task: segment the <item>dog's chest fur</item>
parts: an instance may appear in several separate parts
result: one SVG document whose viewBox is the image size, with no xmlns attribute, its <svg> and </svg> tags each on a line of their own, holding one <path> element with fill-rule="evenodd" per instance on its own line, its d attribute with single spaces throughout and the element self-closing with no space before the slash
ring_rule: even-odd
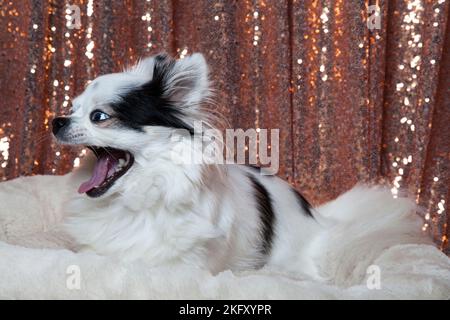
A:
<svg viewBox="0 0 450 320">
<path fill-rule="evenodd" d="M 82 196 L 72 199 L 68 204 L 66 209 L 69 215 L 65 225 L 69 233 L 81 244 L 100 254 L 113 255 L 125 260 L 144 259 L 155 265 L 171 263 L 186 263 L 215 271 L 219 271 L 227 268 L 242 269 L 263 265 L 265 258 L 261 251 L 260 218 L 251 183 L 240 170 L 233 169 L 225 172 L 225 179 L 215 179 L 213 184 L 205 183 L 208 173 L 189 170 L 190 176 L 186 177 L 185 168 L 167 167 L 167 162 L 154 163 L 153 169 L 136 175 L 136 184 L 128 185 L 120 196 L 99 200 Z M 217 177 L 218 172 L 209 172 Z"/>
</svg>

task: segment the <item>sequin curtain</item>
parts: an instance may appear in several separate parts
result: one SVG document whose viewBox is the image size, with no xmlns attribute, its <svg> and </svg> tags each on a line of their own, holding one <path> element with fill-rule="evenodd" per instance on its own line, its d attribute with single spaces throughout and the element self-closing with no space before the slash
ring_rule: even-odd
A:
<svg viewBox="0 0 450 320">
<path fill-rule="evenodd" d="M 311 201 L 317 204 L 333 198 L 359 181 L 389 181 L 394 197 L 403 187 L 416 195 L 418 203 L 426 208 L 424 230 L 430 231 L 441 248 L 448 253 L 448 212 L 450 176 L 450 60 L 449 1 L 325 0 L 265 0 L 213 1 L 171 0 L 132 1 L 80 0 L 70 2 L 51 0 L 1 1 L 0 114 L 0 176 L 4 180 L 31 174 L 63 174 L 78 164 L 85 151 L 58 146 L 50 137 L 49 123 L 54 115 L 66 112 L 70 107 L 70 98 L 81 92 L 88 81 L 101 74 L 120 70 L 140 57 L 164 51 L 181 58 L 192 52 L 203 52 L 210 64 L 217 95 L 217 107 L 235 128 L 280 128 L 280 176 L 292 183 Z M 78 9 L 80 20 L 74 19 Z"/>
</svg>

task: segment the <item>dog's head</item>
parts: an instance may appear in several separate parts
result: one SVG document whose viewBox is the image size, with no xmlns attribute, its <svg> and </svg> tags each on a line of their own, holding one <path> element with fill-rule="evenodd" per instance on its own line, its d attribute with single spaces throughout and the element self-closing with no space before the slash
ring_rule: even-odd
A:
<svg viewBox="0 0 450 320">
<path fill-rule="evenodd" d="M 194 121 L 198 119 L 200 105 L 209 93 L 208 72 L 206 62 L 201 54 L 194 54 L 180 60 L 175 60 L 164 54 L 160 54 L 141 61 L 135 66 L 123 72 L 104 75 L 97 78 L 90 83 L 82 94 L 72 101 L 72 115 L 53 119 L 53 133 L 59 142 L 67 144 L 84 145 L 93 151 L 98 158 L 91 178 L 80 186 L 79 191 L 91 197 L 97 197 L 118 191 L 132 171 L 137 170 L 136 159 L 142 156 L 142 152 L 154 146 L 164 146 L 173 131 L 183 129 L 192 134 Z"/>
</svg>

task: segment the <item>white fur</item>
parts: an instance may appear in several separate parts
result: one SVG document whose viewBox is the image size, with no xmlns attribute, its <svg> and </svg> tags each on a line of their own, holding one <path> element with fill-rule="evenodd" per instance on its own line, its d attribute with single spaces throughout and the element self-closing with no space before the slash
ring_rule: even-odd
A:
<svg viewBox="0 0 450 320">
<path fill-rule="evenodd" d="M 381 268 L 381 288 L 371 290 L 366 286 L 367 274 L 363 268 L 348 268 L 350 261 L 339 273 L 339 284 L 326 283 L 299 276 L 295 273 L 290 275 L 273 267 L 253 271 L 235 272 L 225 271 L 213 276 L 207 271 L 185 265 L 152 267 L 151 263 L 141 259 L 131 262 L 124 262 L 114 256 L 100 256 L 91 252 L 74 252 L 75 242 L 61 231 L 61 223 L 65 214 L 63 202 L 76 191 L 77 182 L 73 174 L 63 176 L 43 176 L 23 177 L 0 184 L 0 299 L 450 299 L 450 259 L 432 245 L 412 244 L 418 241 L 406 235 L 419 233 L 416 227 L 407 223 L 411 207 L 403 202 L 392 202 L 388 192 L 383 194 L 389 202 L 386 208 L 379 197 L 384 193 L 375 192 L 374 198 L 369 188 L 358 188 L 319 208 L 320 213 L 332 216 L 334 221 L 374 221 L 369 216 L 373 214 L 387 216 L 381 221 L 388 229 L 396 219 L 397 236 L 388 241 L 380 228 L 378 237 L 370 236 L 371 243 L 361 242 L 362 231 L 375 229 L 362 229 L 358 223 L 348 232 L 360 231 L 356 237 L 334 230 L 333 237 L 336 243 L 324 242 L 328 249 L 322 253 L 338 250 L 335 255 L 322 254 L 331 259 L 325 262 L 330 274 L 338 270 L 341 263 L 350 259 L 356 264 L 374 264 Z M 377 199 L 371 210 L 342 210 L 350 205 L 350 209 L 362 208 L 351 205 L 360 199 L 364 201 Z M 73 284 L 74 267 L 78 267 L 80 272 L 80 288 L 74 288 L 66 285 Z M 378 247 L 368 255 L 364 255 L 365 249 L 371 248 L 374 241 L 386 245 L 385 249 Z M 360 244 L 355 255 L 348 251 L 347 245 L 340 245 L 344 241 L 356 245 Z M 347 252 L 340 258 L 342 250 Z M 395 245 L 396 242 L 409 243 Z M 286 261 L 285 266 L 292 262 Z"/>
<path fill-rule="evenodd" d="M 316 220 L 308 217 L 299 205 L 289 185 L 277 177 L 257 175 L 253 169 L 236 165 L 177 164 L 173 161 L 171 153 L 176 143 L 171 138 L 175 132 L 170 128 L 148 126 L 143 133 L 116 127 L 99 127 L 89 121 L 89 113 L 96 108 L 108 108 L 108 103 L 117 99 L 119 94 L 130 88 L 140 85 L 152 78 L 153 57 L 140 62 L 137 66 L 123 72 L 99 77 L 74 101 L 74 112 L 72 116 L 71 133 L 66 141 L 70 143 L 112 147 L 129 150 L 135 156 L 135 164 L 105 195 L 97 199 L 91 199 L 84 195 L 76 196 L 68 202 L 65 208 L 67 215 L 66 228 L 79 244 L 102 255 L 111 255 L 129 262 L 141 258 L 152 266 L 183 263 L 217 272 L 228 269 L 243 270 L 260 267 L 265 264 L 270 267 L 307 276 L 314 279 L 342 282 L 351 281 L 346 275 L 354 268 L 360 268 L 358 274 L 386 247 L 402 243 L 421 243 L 426 242 L 420 233 L 418 225 L 409 223 L 415 208 L 409 200 L 392 198 L 388 190 L 359 187 L 326 207 L 318 208 Z M 180 109 L 184 110 L 186 123 L 209 118 L 201 110 L 201 103 L 209 94 L 206 63 L 202 55 L 196 54 L 177 62 L 174 69 L 167 77 L 167 93 Z M 261 221 L 249 174 L 254 176 L 271 194 L 275 215 L 275 233 L 272 249 L 268 255 L 263 255 L 259 249 L 262 241 L 260 231 Z M 329 211 L 339 216 L 339 221 L 333 221 L 320 214 Z M 83 175 L 81 171 L 72 178 L 79 181 Z"/>
</svg>

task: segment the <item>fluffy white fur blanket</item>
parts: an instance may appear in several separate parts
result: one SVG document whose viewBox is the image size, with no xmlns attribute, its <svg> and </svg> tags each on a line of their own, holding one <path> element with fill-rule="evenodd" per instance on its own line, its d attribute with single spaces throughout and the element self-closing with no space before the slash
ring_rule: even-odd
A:
<svg viewBox="0 0 450 320">
<path fill-rule="evenodd" d="M 75 253 L 73 242 L 59 229 L 64 196 L 55 199 L 54 194 L 67 193 L 68 176 L 37 176 L 18 179 L 0 184 L 0 298 L 5 299 L 148 299 L 351 299 L 450 299 L 450 259 L 432 245 L 420 244 L 399 244 L 382 250 L 377 257 L 368 262 L 382 269 L 380 276 L 381 289 L 368 289 L 366 276 L 349 275 L 353 280 L 341 286 L 321 283 L 266 269 L 237 274 L 227 271 L 214 276 L 204 271 L 187 267 L 148 268 L 143 261 L 126 263 L 87 252 Z"/>
</svg>

